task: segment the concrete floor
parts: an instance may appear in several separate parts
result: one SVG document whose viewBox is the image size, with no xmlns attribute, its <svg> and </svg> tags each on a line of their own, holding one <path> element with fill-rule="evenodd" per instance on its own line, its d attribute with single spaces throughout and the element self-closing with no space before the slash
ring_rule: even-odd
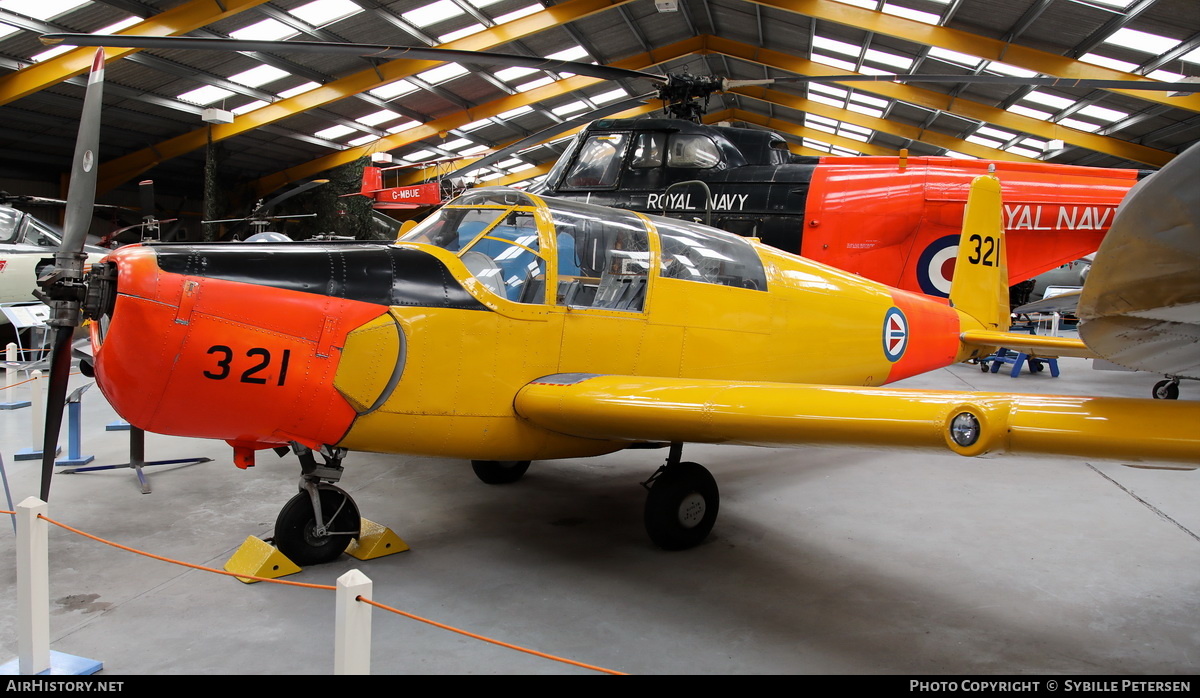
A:
<svg viewBox="0 0 1200 698">
<path fill-rule="evenodd" d="M 1200 672 L 1200 472 L 1153 471 L 1068 459 L 963 459 L 956 456 L 831 448 L 776 449 L 688 446 L 684 457 L 710 466 L 722 490 L 721 513 L 710 540 L 691 551 L 671 553 L 653 548 L 642 529 L 643 481 L 661 461 L 663 451 L 632 451 L 591 459 L 537 463 L 513 486 L 484 486 L 463 461 L 351 453 L 342 485 L 354 495 L 364 517 L 393 528 L 413 549 L 365 563 L 347 556 L 287 578 L 328 585 L 353 568 L 373 579 L 375 600 L 463 630 L 592 665 L 634 674 L 1072 674 L 1182 675 Z M 333 671 L 333 592 L 234 580 L 125 552 L 51 526 L 51 649 L 104 662 L 105 675 L 329 674 Z M 48 515 L 69 525 L 158 555 L 220 568 L 247 536 L 269 537 L 279 508 L 297 489 L 296 459 L 261 455 L 258 468 L 236 471 L 225 444 L 149 435 L 147 459 L 211 456 L 203 465 L 146 468 L 154 492 L 143 495 L 131 469 L 56 476 Z M 499 647 L 375 609 L 371 670 L 377 674 L 589 674 L 594 672 Z M 1063 359 L 1061 376 L 984 374 L 964 364 L 903 382 L 918 387 L 1148 397 L 1156 375 L 1093 371 L 1087 361 Z M 2 451 L 15 502 L 37 492 L 38 464 L 12 458 L 31 443 L 30 411 L 0 412 Z M 96 455 L 95 465 L 128 462 L 127 433 L 103 430 L 116 416 L 95 389 L 84 395 L 84 453 Z M 14 564 L 0 565 L 0 664 L 17 656 Z M 15 543 L 7 521 L 0 518 L 0 560 L 13 560 Z M 1183 399 L 1200 399 L 1200 384 L 1183 383 Z"/>
</svg>

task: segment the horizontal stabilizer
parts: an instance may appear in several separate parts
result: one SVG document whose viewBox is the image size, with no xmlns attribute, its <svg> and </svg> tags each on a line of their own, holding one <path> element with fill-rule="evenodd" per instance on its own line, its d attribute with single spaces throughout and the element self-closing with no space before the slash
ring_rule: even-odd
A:
<svg viewBox="0 0 1200 698">
<path fill-rule="evenodd" d="M 960 335 L 961 342 L 968 345 L 986 347 L 1001 347 L 1029 355 L 1046 358 L 1068 357 L 1083 358 L 1097 358 L 1098 355 L 1079 339 L 1037 335 L 1025 333 L 984 330 L 967 330 Z"/>
</svg>

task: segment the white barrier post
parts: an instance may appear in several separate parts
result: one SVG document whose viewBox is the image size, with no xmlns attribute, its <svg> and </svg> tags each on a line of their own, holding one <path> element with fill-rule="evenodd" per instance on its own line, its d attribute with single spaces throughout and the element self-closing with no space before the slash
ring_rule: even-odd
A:
<svg viewBox="0 0 1200 698">
<path fill-rule="evenodd" d="M 44 389 L 41 383 L 42 372 L 38 370 L 30 371 L 31 399 L 31 418 L 32 444 L 30 448 L 18 450 L 14 455 L 14 460 L 33 460 L 42 458 L 45 414 L 44 402 L 45 403 Z"/>
<path fill-rule="evenodd" d="M 48 524 L 38 516 L 46 513 L 48 504 L 31 495 L 17 506 L 18 638 L 18 661 L 20 673 L 24 675 L 40 674 L 51 669 L 49 642 L 48 536 Z"/>
<path fill-rule="evenodd" d="M 369 601 L 372 597 L 372 581 L 358 570 L 354 568 L 337 579 L 335 623 L 335 640 L 334 673 L 338 675 L 370 675 L 371 634 L 371 605 L 358 601 L 358 596 Z"/>
<path fill-rule="evenodd" d="M 20 369 L 12 366 L 5 366 L 5 389 L 3 397 L 7 401 L 0 401 L 0 410 L 12 410 L 30 406 L 30 402 L 26 400 L 17 400 L 13 388 L 18 383 Z M 14 363 L 18 360 L 18 344 L 10 342 L 6 345 L 5 362 Z"/>
</svg>

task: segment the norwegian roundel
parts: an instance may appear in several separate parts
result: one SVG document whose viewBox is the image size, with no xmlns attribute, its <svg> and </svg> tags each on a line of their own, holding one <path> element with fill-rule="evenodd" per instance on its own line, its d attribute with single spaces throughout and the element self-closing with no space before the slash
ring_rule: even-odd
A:
<svg viewBox="0 0 1200 698">
<path fill-rule="evenodd" d="M 891 307 L 885 315 L 883 326 L 883 347 L 886 358 L 893 363 L 899 360 L 903 355 L 907 346 L 908 334 L 909 329 L 906 317 L 899 308 Z"/>
<path fill-rule="evenodd" d="M 941 297 L 948 297 L 958 252 L 959 235 L 946 235 L 930 243 L 920 255 L 916 270 L 919 284 L 924 294 Z"/>
</svg>

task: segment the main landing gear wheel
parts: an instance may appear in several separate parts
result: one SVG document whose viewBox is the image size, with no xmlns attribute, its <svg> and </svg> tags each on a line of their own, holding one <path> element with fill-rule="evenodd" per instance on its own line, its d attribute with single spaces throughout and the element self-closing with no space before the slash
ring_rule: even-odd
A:
<svg viewBox="0 0 1200 698">
<path fill-rule="evenodd" d="M 667 550 L 681 550 L 693 547 L 701 542 L 709 535 L 717 517 L 719 505 L 719 494 L 715 480 L 706 468 L 698 464 L 690 462 L 679 462 L 665 467 L 651 482 L 644 512 L 644 525 L 651 540 L 658 546 Z"/>
<path fill-rule="evenodd" d="M 472 460 L 472 467 L 478 478 L 483 482 L 489 484 L 507 484 L 515 482 L 523 476 L 530 465 L 530 461 L 496 461 Z"/>
<path fill-rule="evenodd" d="M 318 527 L 311 494 L 305 489 L 287 502 L 278 515 L 274 536 L 274 542 L 279 551 L 300 567 L 332 561 L 345 551 L 351 540 L 360 536 L 361 520 L 358 508 L 348 493 L 336 486 L 321 484 L 318 490 L 322 518 L 327 524 L 323 527 Z"/>
<path fill-rule="evenodd" d="M 1152 395 L 1156 399 L 1178 399 L 1179 395 L 1179 384 L 1178 380 L 1172 379 L 1165 379 L 1155 384 Z"/>
</svg>

